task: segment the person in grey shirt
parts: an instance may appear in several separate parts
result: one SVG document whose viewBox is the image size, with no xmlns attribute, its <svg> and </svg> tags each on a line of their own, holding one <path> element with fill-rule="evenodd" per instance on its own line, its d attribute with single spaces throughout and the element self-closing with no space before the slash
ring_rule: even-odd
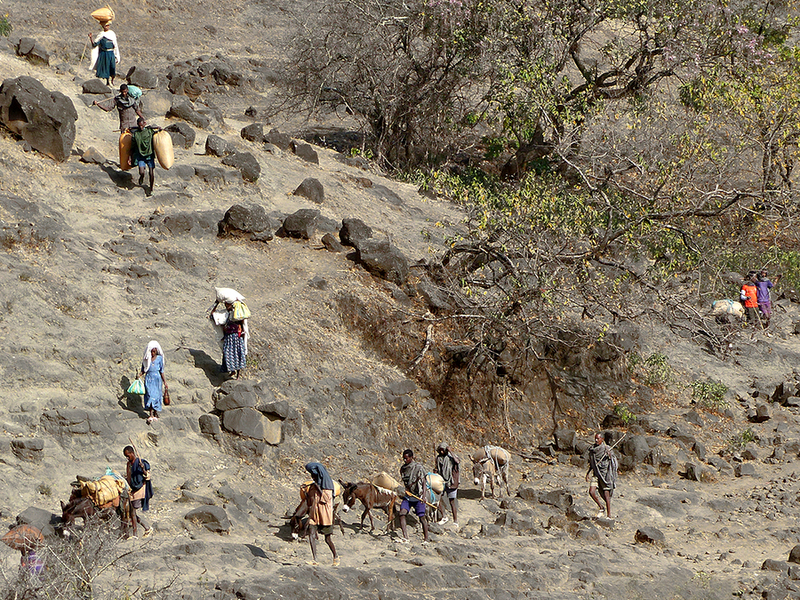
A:
<svg viewBox="0 0 800 600">
<path fill-rule="evenodd" d="M 443 525 L 449 520 L 444 511 L 445 507 L 449 505 L 450 510 L 452 513 L 454 526 L 458 529 L 458 511 L 457 490 L 459 483 L 459 477 L 460 461 L 459 457 L 450 450 L 447 443 L 443 442 L 438 444 L 434 472 L 440 475 L 444 481 L 444 491 L 442 495 L 442 502 L 440 502 L 438 512 L 439 519 L 438 524 Z"/>
</svg>

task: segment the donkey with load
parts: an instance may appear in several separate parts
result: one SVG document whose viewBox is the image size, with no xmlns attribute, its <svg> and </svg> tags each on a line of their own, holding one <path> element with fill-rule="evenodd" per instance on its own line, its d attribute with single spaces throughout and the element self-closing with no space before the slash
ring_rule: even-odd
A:
<svg viewBox="0 0 800 600">
<path fill-rule="evenodd" d="M 343 496 L 343 511 L 347 512 L 354 507 L 356 500 L 360 501 L 365 508 L 361 516 L 361 530 L 363 530 L 365 518 L 369 516 L 371 527 L 370 531 L 374 531 L 375 527 L 373 517 L 370 511 L 374 508 L 383 510 L 387 516 L 387 532 L 394 527 L 394 512 L 396 503 L 400 500 L 398 494 L 393 490 L 384 488 L 369 482 L 346 483 L 339 480 L 344 489 Z"/>
<path fill-rule="evenodd" d="M 496 482 L 498 488 L 502 493 L 502 484 L 505 483 L 506 490 L 506 494 L 510 496 L 510 492 L 508 480 L 508 471 L 511 457 L 508 451 L 500 447 L 488 445 L 479 449 L 472 455 L 474 483 L 476 485 L 481 485 L 481 499 L 485 499 L 485 489 L 487 481 L 490 485 L 492 497 L 495 497 L 494 487 Z"/>
<path fill-rule="evenodd" d="M 121 519 L 121 526 L 126 533 L 132 524 L 132 514 L 127 482 L 120 476 L 115 474 L 102 476 L 96 480 L 91 480 L 78 476 L 72 484 L 72 492 L 67 504 L 61 501 L 62 515 L 62 520 L 65 526 L 73 525 L 77 518 L 82 518 L 85 527 L 88 519 L 97 515 L 106 520 L 116 515 Z"/>
</svg>

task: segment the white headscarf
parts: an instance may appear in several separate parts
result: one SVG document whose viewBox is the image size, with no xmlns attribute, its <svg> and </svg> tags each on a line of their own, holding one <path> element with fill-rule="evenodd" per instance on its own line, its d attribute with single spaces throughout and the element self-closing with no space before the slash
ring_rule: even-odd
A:
<svg viewBox="0 0 800 600">
<path fill-rule="evenodd" d="M 159 343 L 155 340 L 151 340 L 148 344 L 143 357 L 142 364 L 142 371 L 146 373 L 149 369 L 151 365 L 152 360 L 151 355 L 151 350 L 156 347 L 158 354 L 162 356 L 162 361 L 164 361 L 164 354 L 162 349 Z"/>
</svg>

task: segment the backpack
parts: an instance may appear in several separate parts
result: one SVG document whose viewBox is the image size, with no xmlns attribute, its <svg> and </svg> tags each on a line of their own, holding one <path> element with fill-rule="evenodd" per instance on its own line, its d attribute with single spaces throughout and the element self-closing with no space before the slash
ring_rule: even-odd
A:
<svg viewBox="0 0 800 600">
<path fill-rule="evenodd" d="M 128 93 L 130 97 L 136 100 L 142 97 L 143 93 L 141 89 L 137 86 L 128 83 Z"/>
</svg>

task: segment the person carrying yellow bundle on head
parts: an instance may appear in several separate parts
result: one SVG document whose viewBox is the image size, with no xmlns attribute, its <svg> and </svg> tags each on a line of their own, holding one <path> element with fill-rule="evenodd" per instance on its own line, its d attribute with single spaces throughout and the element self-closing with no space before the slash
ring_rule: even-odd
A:
<svg viewBox="0 0 800 600">
<path fill-rule="evenodd" d="M 105 79 L 106 85 L 114 85 L 114 81 L 116 76 L 116 66 L 120 61 L 120 54 L 116 34 L 111 29 L 112 20 L 101 21 L 99 17 L 95 17 L 100 21 L 102 28 L 102 32 L 93 37 L 91 33 L 87 34 L 92 46 L 92 61 L 90 65 L 90 70 L 94 70 L 98 78 Z M 113 16 L 113 10 L 110 14 Z"/>
</svg>

